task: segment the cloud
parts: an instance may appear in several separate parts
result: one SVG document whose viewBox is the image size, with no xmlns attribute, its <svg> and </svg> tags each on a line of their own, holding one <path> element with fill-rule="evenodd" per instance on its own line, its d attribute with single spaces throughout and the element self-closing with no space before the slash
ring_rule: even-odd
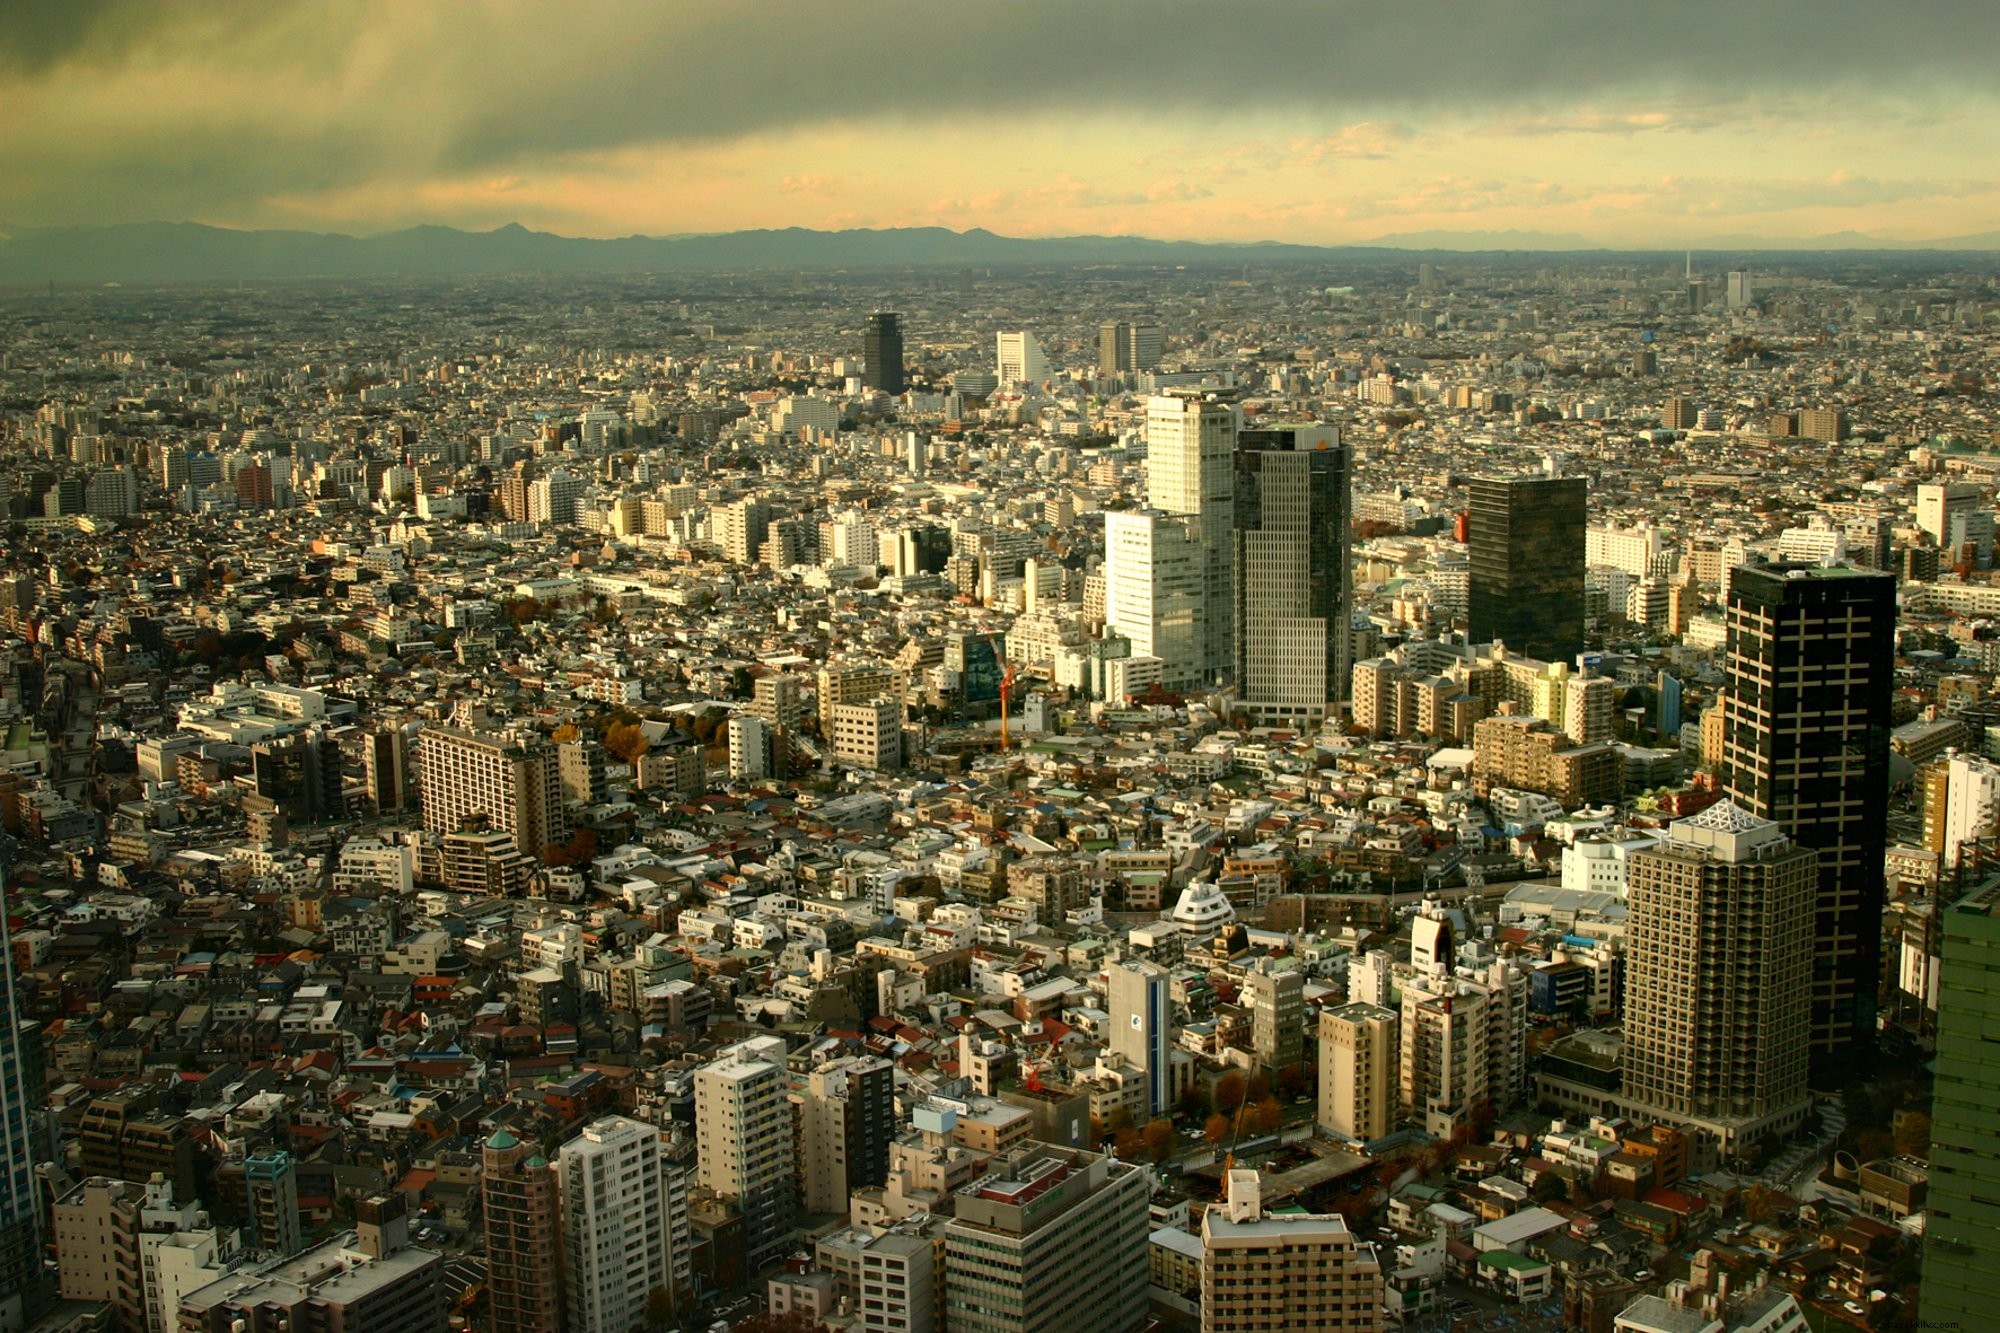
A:
<svg viewBox="0 0 2000 1333">
<path fill-rule="evenodd" d="M 502 195 L 559 209 L 558 184 L 643 155 L 720 170 L 747 143 L 774 165 L 754 183 L 763 196 L 815 199 L 826 212 L 955 216 L 1193 204 L 1282 171 L 1443 152 L 1447 125 L 1481 125 L 1508 143 L 1580 135 L 1662 142 L 1732 125 L 1804 137 L 1828 106 L 1852 123 L 1915 123 L 1947 106 L 1987 120 L 1990 53 L 2000 47 L 2000 6 L 1980 0 L 1883 8 L 1873 0 L 1612 5 L 1596 0 L 1412 0 L 1391 10 L 1356 0 L 1269 0 L 1249 8 L 1186 0 L 1023 0 L 1004 6 L 728 0 L 663 5 L 644 0 L 466 0 L 446 6 L 393 0 L 205 0 L 193 6 L 115 0 L 14 0 L 0 26 L 0 218 L 30 224 L 170 217 L 239 221 L 308 218 L 313 200 L 346 201 L 352 226 L 407 218 L 427 191 L 481 215 Z M 1044 117 L 1075 126 L 1073 155 L 1046 165 L 1070 177 L 1008 191 L 996 182 L 1007 155 L 922 160 L 946 126 L 995 126 Z M 840 127 L 849 138 L 831 154 L 777 164 L 771 144 Z M 1103 158 L 1110 121 L 1135 126 L 1116 171 Z M 895 158 L 905 194 L 894 202 L 867 196 Z M 1214 151 L 1190 157 L 1172 135 L 1214 131 Z M 691 201 L 708 195 L 713 179 L 689 182 Z M 1870 159 L 1863 176 L 1894 174 Z"/>
<path fill-rule="evenodd" d="M 1287 161 L 1297 165 L 1316 166 L 1334 159 L 1384 159 L 1417 136 L 1413 130 L 1400 124 L 1370 120 L 1347 125 L 1332 134 L 1316 138 L 1293 138 L 1288 145 Z"/>
</svg>

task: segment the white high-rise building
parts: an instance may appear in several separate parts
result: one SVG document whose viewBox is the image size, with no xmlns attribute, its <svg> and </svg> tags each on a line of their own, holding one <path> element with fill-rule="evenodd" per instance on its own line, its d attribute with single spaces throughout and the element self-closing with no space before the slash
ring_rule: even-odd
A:
<svg viewBox="0 0 2000 1333">
<path fill-rule="evenodd" d="M 2000 764 L 1975 756 L 1953 753 L 1946 761 L 1946 805 L 1944 826 L 1943 867 L 1947 873 L 1958 865 L 1966 841 L 1989 836 L 2000 829 Z"/>
<path fill-rule="evenodd" d="M 754 1038 L 730 1047 L 695 1073 L 695 1112 L 699 1185 L 735 1202 L 742 1215 L 750 1269 L 754 1271 L 781 1257 L 793 1241 L 795 1217 L 794 1130 L 782 1039 Z"/>
<path fill-rule="evenodd" d="M 1106 514 L 1105 629 L 1130 640 L 1132 657 L 1153 657 L 1161 661 L 1161 682 L 1169 688 L 1185 688 L 1206 680 L 1209 612 L 1227 604 L 1211 604 L 1206 597 L 1208 549 L 1192 536 L 1184 519 L 1156 512 L 1111 512 Z"/>
<path fill-rule="evenodd" d="M 1023 383 L 1039 384 L 1050 378 L 1050 366 L 1034 334 L 1023 331 L 997 333 L 997 376 L 1003 386 Z"/>
<path fill-rule="evenodd" d="M 607 1116 L 585 1127 L 580 1136 L 562 1145 L 557 1158 L 562 1197 L 565 1296 L 571 1333 L 624 1333 L 646 1322 L 647 1295 L 657 1287 L 676 1295 L 691 1286 L 690 1235 L 684 1177 L 667 1163 L 664 1141 L 657 1126 L 620 1116 Z"/>
<path fill-rule="evenodd" d="M 1980 490 L 1977 484 L 1962 482 L 1938 482 L 1918 484 L 1916 514 L 1918 527 L 1928 534 L 1942 547 L 1950 544 L 1952 519 L 1960 514 L 1974 512 L 1979 506 Z"/>
<path fill-rule="evenodd" d="M 1168 972 L 1149 962 L 1108 964 L 1106 989 L 1111 1051 L 1142 1072 L 1146 1083 L 1148 1116 L 1164 1114 L 1171 1108 L 1171 1053 L 1173 1038 Z"/>
<path fill-rule="evenodd" d="M 1210 679 L 1233 669 L 1233 547 L 1235 468 L 1239 415 L 1235 405 L 1193 397 L 1157 396 L 1147 399 L 1148 503 L 1151 508 L 1187 519 L 1188 536 L 1202 547 L 1204 575 L 1202 679 Z"/>
<path fill-rule="evenodd" d="M 753 781 L 770 775 L 771 741 L 769 729 L 764 719 L 754 716 L 742 715 L 730 719 L 727 728 L 730 777 L 736 781 Z"/>
<path fill-rule="evenodd" d="M 1664 548 L 1660 531 L 1649 522 L 1625 530 L 1614 525 L 1592 526 L 1586 529 L 1586 564 L 1620 569 L 1636 578 L 1663 572 L 1659 567 Z"/>
</svg>

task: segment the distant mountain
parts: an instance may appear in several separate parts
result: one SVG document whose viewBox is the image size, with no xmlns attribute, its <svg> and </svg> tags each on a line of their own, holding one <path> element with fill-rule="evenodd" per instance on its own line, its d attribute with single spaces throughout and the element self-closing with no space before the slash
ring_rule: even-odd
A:
<svg viewBox="0 0 2000 1333">
<path fill-rule="evenodd" d="M 1461 251 L 1465 252 L 1507 250 L 1595 250 L 1616 249 L 1572 233 L 1555 234 L 1523 230 L 1471 231 L 1430 230 L 1421 232 L 1397 233 L 1376 238 L 1367 243 L 1372 246 L 1403 250 Z"/>
<path fill-rule="evenodd" d="M 559 272 L 774 270 L 1010 265 L 1234 263 L 1323 259 L 1336 252 L 1321 248 L 1280 244 L 1224 245 L 1119 236 L 1085 236 L 1037 239 L 1003 237 L 982 229 L 957 232 L 942 228 L 825 231 L 796 228 L 671 237 L 570 238 L 510 224 L 485 233 L 426 225 L 365 238 L 299 231 L 241 231 L 190 223 L 144 223 L 104 227 L 21 230 L 0 239 L 0 283 L 346 278 L 376 275 L 465 276 L 542 271 Z"/>
<path fill-rule="evenodd" d="M 510 273 L 645 272 L 878 269 L 938 267 L 1200 264 L 1232 266 L 1252 262 L 1408 263 L 1412 253 L 1605 249 L 1582 236 L 1524 231 L 1432 231 L 1391 235 L 1364 246 L 1321 247 L 1278 243 L 1222 244 L 1116 236 L 1013 238 L 978 229 L 959 232 L 937 227 L 824 231 L 794 228 L 666 237 L 572 238 L 510 225 L 481 233 L 428 225 L 367 237 L 289 230 L 234 230 L 192 223 L 144 223 L 99 227 L 0 230 L 0 284 L 217 281 L 387 276 L 460 277 Z M 1922 244 L 1884 241 L 1856 232 L 1803 240 L 1719 236 L 1694 247 L 1703 250 L 2000 250 L 2000 232 Z"/>
</svg>

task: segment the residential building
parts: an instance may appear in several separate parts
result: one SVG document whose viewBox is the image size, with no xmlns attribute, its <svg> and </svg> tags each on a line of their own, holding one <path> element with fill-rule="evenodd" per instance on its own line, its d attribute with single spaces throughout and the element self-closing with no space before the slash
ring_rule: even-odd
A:
<svg viewBox="0 0 2000 1333">
<path fill-rule="evenodd" d="M 1329 1133 L 1365 1143 L 1384 1137 L 1395 1127 L 1398 1113 L 1398 1040 L 1400 1024 L 1396 1011 L 1368 1002 L 1352 1002 L 1322 1010 L 1319 1028 L 1319 1126 Z"/>
<path fill-rule="evenodd" d="M 782 1040 L 758 1037 L 725 1049 L 718 1057 L 695 1072 L 695 1117 L 699 1182 L 703 1188 L 733 1202 L 742 1215 L 748 1263 L 755 1270 L 781 1256 L 794 1237 L 796 1202 L 793 1131 Z"/>
<path fill-rule="evenodd" d="M 1662 842 L 1631 854 L 1627 862 L 1628 922 L 1623 1096 L 1634 1114 L 1704 1131 L 1732 1158 L 1752 1148 L 1766 1133 L 1786 1134 L 1802 1121 L 1811 1104 L 1807 1084 L 1813 903 L 1819 886 L 1817 855 L 1789 840 L 1780 827 L 1725 800 L 1670 825 Z"/>
<path fill-rule="evenodd" d="M 1148 1118 L 1166 1113 L 1171 1107 L 1173 1029 L 1168 972 L 1151 962 L 1136 961 L 1109 964 L 1106 969 L 1106 1008 L 1109 1015 L 1109 1044 L 1111 1052 L 1140 1072 L 1145 1085 L 1144 1108 Z"/>
<path fill-rule="evenodd" d="M 1202 615 L 1203 639 L 1200 680 L 1210 680 L 1228 673 L 1233 667 L 1233 556 L 1235 458 L 1240 417 L 1235 406 L 1212 398 L 1153 396 L 1146 402 L 1147 496 L 1149 508 L 1184 520 L 1189 539 L 1200 547 L 1203 572 Z"/>
<path fill-rule="evenodd" d="M 417 738 L 424 829 L 443 836 L 456 833 L 470 816 L 482 816 L 523 854 L 535 858 L 570 838 L 557 747 L 538 737 L 481 732 L 445 727 L 425 727 Z"/>
<path fill-rule="evenodd" d="M 1269 1333 L 1290 1328 L 1374 1333 L 1382 1328 L 1383 1273 L 1372 1249 L 1360 1245 L 1340 1215 L 1263 1211 L 1260 1178 L 1256 1170 L 1232 1170 L 1227 1173 L 1225 1202 L 1204 1212 L 1202 1225 L 1201 1320 L 1202 1333 Z"/>
<path fill-rule="evenodd" d="M 648 1294 L 663 1289 L 678 1307 L 692 1287 L 687 1197 L 681 1173 L 669 1164 L 660 1130 L 654 1125 L 612 1114 L 592 1122 L 559 1149 L 556 1168 L 561 1190 L 562 1279 L 565 1326 L 571 1333 L 625 1333 L 646 1321 Z M 538 1272 L 547 1261 L 537 1254 L 530 1261 Z M 525 1298 L 512 1308 L 528 1318 Z M 517 1245 L 510 1253 L 519 1261 L 523 1248 Z"/>
<path fill-rule="evenodd" d="M 890 1144 L 897 1130 L 894 1094 L 894 1068 L 887 1060 L 849 1056 L 812 1069 L 803 1092 L 796 1095 L 798 1118 L 798 1163 L 801 1207 L 806 1214 L 847 1214 L 853 1190 L 883 1186 L 888 1176 Z"/>
<path fill-rule="evenodd" d="M 562 1326 L 562 1275 L 563 1241 L 559 1204 L 561 1194 L 559 1172 L 535 1147 L 502 1128 L 489 1137 L 482 1148 L 481 1202 L 486 1248 L 488 1318 L 494 1333 L 560 1333 Z M 647 1169 L 642 1149 L 633 1154 L 642 1173 Z M 643 1208 L 646 1199 L 642 1188 L 636 1196 Z"/>
</svg>

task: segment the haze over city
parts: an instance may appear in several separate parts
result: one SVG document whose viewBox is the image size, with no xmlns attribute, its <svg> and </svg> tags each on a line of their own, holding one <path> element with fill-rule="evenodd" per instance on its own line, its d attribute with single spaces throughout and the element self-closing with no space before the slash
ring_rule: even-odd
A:
<svg viewBox="0 0 2000 1333">
<path fill-rule="evenodd" d="M 366 233 L 425 223 L 480 229 L 511 223 L 572 235 L 669 234 L 769 227 L 982 227 L 1007 235 L 1130 234 L 1179 239 L 1335 244 L 1472 232 L 1474 245 L 1647 247 L 1806 240 L 1852 232 L 1907 243 L 2000 231 L 2000 97 L 1990 77 L 2000 10 L 1983 3 L 1654 4 L 1350 3 L 853 4 L 217 3 L 166 5 L 72 0 L 11 6 L 0 42 L 0 226 L 37 227 L 160 220 Z"/>
</svg>

